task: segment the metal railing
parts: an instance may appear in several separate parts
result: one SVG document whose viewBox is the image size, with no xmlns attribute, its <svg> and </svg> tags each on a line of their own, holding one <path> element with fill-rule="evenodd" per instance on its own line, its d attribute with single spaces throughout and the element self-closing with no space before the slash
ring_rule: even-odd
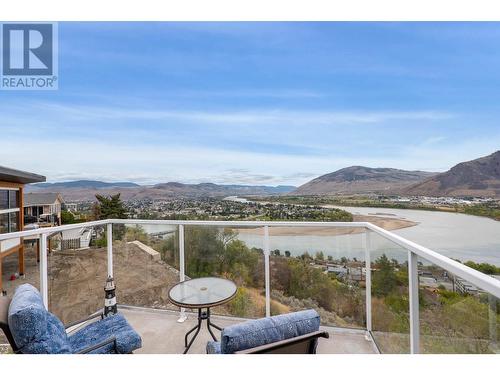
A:
<svg viewBox="0 0 500 375">
<path fill-rule="evenodd" d="M 372 319 L 371 298 L 372 294 L 371 271 L 371 256 L 372 248 L 371 233 L 375 233 L 407 250 L 408 254 L 409 300 L 410 332 L 410 353 L 419 353 L 420 336 L 419 299 L 418 257 L 470 282 L 500 300 L 500 281 L 440 254 L 372 224 L 367 222 L 321 222 L 257 221 L 205 221 L 183 220 L 150 220 L 128 219 L 109 219 L 104 220 L 17 232 L 0 234 L 0 242 L 4 240 L 38 236 L 40 241 L 40 288 L 44 303 L 48 308 L 48 300 L 47 239 L 49 235 L 67 230 L 103 226 L 107 227 L 107 239 L 112 238 L 114 224 L 145 225 L 173 225 L 178 227 L 179 235 L 179 267 L 180 281 L 185 281 L 185 267 L 184 230 L 186 226 L 238 227 L 263 228 L 263 246 L 265 274 L 265 302 L 266 317 L 271 315 L 270 256 L 269 227 L 344 228 L 361 228 L 366 230 L 362 235 L 363 246 L 365 251 L 366 277 L 366 329 L 368 333 L 372 333 Z M 107 241 L 107 274 L 113 276 L 113 241 Z M 181 320 L 184 313 L 181 309 Z"/>
</svg>

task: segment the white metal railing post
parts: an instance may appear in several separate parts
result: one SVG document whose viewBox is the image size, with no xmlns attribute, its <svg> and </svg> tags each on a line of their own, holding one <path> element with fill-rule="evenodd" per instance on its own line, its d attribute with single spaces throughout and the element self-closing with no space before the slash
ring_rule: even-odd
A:
<svg viewBox="0 0 500 375">
<path fill-rule="evenodd" d="M 489 326 L 489 331 L 491 344 L 495 345 L 496 346 L 498 342 L 498 331 L 497 324 L 498 326 L 497 319 L 498 315 L 497 302 L 498 301 L 496 297 L 490 294 L 488 294 L 489 310 L 488 308 Z"/>
<path fill-rule="evenodd" d="M 372 305 L 371 298 L 372 294 L 371 283 L 371 233 L 368 229 L 364 232 L 363 239 L 363 243 L 365 251 L 365 292 L 366 296 L 365 300 L 366 304 L 366 328 L 368 332 L 372 332 L 372 311 L 371 309 Z"/>
<path fill-rule="evenodd" d="M 185 247 L 184 232 L 184 226 L 185 225 L 181 224 L 178 226 L 179 236 L 179 276 L 180 282 L 186 281 L 185 280 L 185 250 L 184 245 Z M 180 311 L 180 316 L 178 320 L 178 322 L 184 322 L 187 318 L 186 311 L 185 313 L 185 308 L 181 308 Z"/>
<path fill-rule="evenodd" d="M 409 250 L 408 251 L 408 264 L 409 286 L 409 301 L 410 323 L 410 350 L 411 354 L 418 354 L 419 352 L 420 333 L 419 320 L 419 291 L 418 268 L 418 255 Z"/>
<path fill-rule="evenodd" d="M 108 223 L 107 226 L 107 270 L 108 276 L 113 277 L 113 238 L 112 223 Z"/>
<path fill-rule="evenodd" d="M 47 234 L 42 233 L 39 238 L 40 265 L 40 291 L 42 295 L 42 299 L 46 309 L 48 309 L 48 269 L 47 265 L 48 261 L 47 252 L 48 254 L 47 247 Z"/>
<path fill-rule="evenodd" d="M 269 232 L 269 227 L 266 225 L 264 228 L 264 248 L 265 270 L 265 297 L 266 313 L 266 317 L 271 317 L 270 298 L 270 255 Z"/>
</svg>

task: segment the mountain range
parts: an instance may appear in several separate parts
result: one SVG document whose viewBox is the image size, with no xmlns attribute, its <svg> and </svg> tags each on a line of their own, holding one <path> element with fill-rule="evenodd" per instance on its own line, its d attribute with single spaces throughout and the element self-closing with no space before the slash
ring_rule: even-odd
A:
<svg viewBox="0 0 500 375">
<path fill-rule="evenodd" d="M 299 187 L 289 194 L 294 195 L 308 195 L 363 194 L 371 193 L 386 194 L 394 194 L 410 196 L 440 196 L 463 197 L 483 197 L 500 198 L 500 150 L 490 155 L 469 161 L 460 163 L 443 173 L 433 173 L 418 171 L 409 171 L 387 168 L 372 168 L 356 166 L 346 168 L 318 177 Z"/>
<path fill-rule="evenodd" d="M 120 193 L 123 200 L 151 198 L 154 199 L 171 198 L 178 197 L 191 198 L 204 196 L 209 197 L 224 197 L 232 195 L 271 195 L 288 193 L 297 187 L 284 185 L 274 186 L 227 185 L 220 185 L 212 183 L 186 184 L 175 182 L 162 183 L 150 186 L 144 186 L 129 182 L 107 182 L 86 180 L 64 182 L 31 184 L 26 186 L 26 192 L 58 192 L 62 194 L 65 200 L 72 201 L 83 201 L 95 199 L 95 194 L 108 195 Z"/>
<path fill-rule="evenodd" d="M 340 194 L 363 194 L 376 192 L 381 193 L 391 193 L 401 189 L 413 183 L 422 181 L 429 177 L 434 176 L 435 173 L 416 171 L 411 171 L 389 168 L 372 168 L 361 166 L 351 166 L 316 178 L 301 186 L 289 194 L 294 195 L 317 195 Z"/>
<path fill-rule="evenodd" d="M 121 187 L 126 188 L 135 187 L 139 187 L 140 185 L 130 182 L 106 182 L 91 180 L 78 180 L 74 181 L 70 181 L 51 183 L 38 183 L 29 185 L 29 189 L 35 191 L 39 189 L 56 189 L 60 188 L 64 189 L 69 188 L 94 189 L 110 188 Z"/>
<path fill-rule="evenodd" d="M 493 154 L 470 161 L 460 163 L 453 167 L 447 172 L 438 174 L 423 181 L 410 186 L 402 190 L 402 194 L 409 195 L 442 196 L 450 196 L 461 197 L 466 196 L 485 197 L 500 198 L 500 150 Z"/>
<path fill-rule="evenodd" d="M 285 185 L 275 186 L 223 185 L 211 183 L 189 184 L 170 182 L 148 186 L 144 186 L 129 182 L 108 182 L 85 180 L 27 185 L 26 192 L 60 192 L 66 200 L 72 201 L 93 200 L 96 194 L 107 195 L 120 193 L 123 199 L 159 199 L 180 197 L 191 198 L 204 196 L 211 197 L 221 197 L 233 195 L 276 195 L 280 194 L 299 195 L 339 195 L 375 193 L 389 195 L 424 196 L 446 196 L 461 197 L 468 196 L 500 198 L 500 150 L 490 155 L 458 164 L 444 173 L 413 171 L 389 168 L 372 168 L 361 166 L 353 166 L 320 176 L 298 187 Z"/>
</svg>

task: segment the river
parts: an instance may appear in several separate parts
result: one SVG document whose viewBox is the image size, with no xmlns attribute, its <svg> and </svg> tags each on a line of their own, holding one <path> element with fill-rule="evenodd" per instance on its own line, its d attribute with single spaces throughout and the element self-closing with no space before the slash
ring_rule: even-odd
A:
<svg viewBox="0 0 500 375">
<path fill-rule="evenodd" d="M 436 211 L 357 207 L 338 207 L 354 214 L 371 215 L 401 218 L 417 222 L 418 225 L 393 231 L 401 236 L 449 257 L 463 261 L 470 260 L 477 262 L 485 262 L 500 265 L 500 222 L 492 219 L 457 213 L 451 213 Z M 307 251 L 313 254 L 317 251 L 323 251 L 325 255 L 354 257 L 354 256 L 363 258 L 361 235 L 347 235 L 343 236 L 271 236 L 271 249 L 289 250 L 294 256 Z M 375 238 L 373 244 L 376 253 L 385 252 L 389 255 L 402 259 L 406 256 L 405 251 L 381 238 Z M 251 234 L 240 234 L 240 238 L 250 246 L 262 247 L 262 236 Z M 245 201 L 241 198 L 237 198 L 240 203 Z"/>
<path fill-rule="evenodd" d="M 338 207 L 354 214 L 371 215 L 406 219 L 418 223 L 418 225 L 393 231 L 403 237 L 451 258 L 463 261 L 487 262 L 500 266 L 500 222 L 491 219 L 463 214 L 434 211 L 357 207 Z M 300 255 L 307 251 L 312 255 L 321 250 L 325 256 L 330 255 L 337 259 L 343 256 L 350 258 L 364 259 L 364 250 L 361 235 L 292 235 L 270 236 L 270 250 L 279 249 L 283 253 L 288 250 L 293 255 Z M 385 253 L 389 256 L 404 261 L 407 256 L 407 251 L 377 235 L 372 235 L 373 258 Z M 263 248 L 263 238 L 262 234 L 246 233 L 239 233 L 238 238 L 246 243 L 250 247 Z M 149 233 L 155 233 L 175 230 L 175 226 L 161 225 L 146 225 L 142 227 Z M 241 202 L 247 202 L 243 198 L 229 197 L 225 199 Z"/>
</svg>

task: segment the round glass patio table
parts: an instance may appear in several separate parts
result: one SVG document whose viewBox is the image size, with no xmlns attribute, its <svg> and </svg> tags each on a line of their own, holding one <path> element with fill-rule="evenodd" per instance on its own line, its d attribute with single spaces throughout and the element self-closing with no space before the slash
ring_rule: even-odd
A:
<svg viewBox="0 0 500 375">
<path fill-rule="evenodd" d="M 168 293 L 168 297 L 171 303 L 179 307 L 195 309 L 198 309 L 198 324 L 186 333 L 185 338 L 185 349 L 184 354 L 187 353 L 201 329 L 202 321 L 206 319 L 208 331 L 216 342 L 217 340 L 211 328 L 222 329 L 210 321 L 210 308 L 221 305 L 230 301 L 235 297 L 237 290 L 236 285 L 231 281 L 226 279 L 214 277 L 204 277 L 192 279 L 178 283 L 171 288 Z M 192 332 L 195 332 L 189 343 L 188 338 Z"/>
</svg>

